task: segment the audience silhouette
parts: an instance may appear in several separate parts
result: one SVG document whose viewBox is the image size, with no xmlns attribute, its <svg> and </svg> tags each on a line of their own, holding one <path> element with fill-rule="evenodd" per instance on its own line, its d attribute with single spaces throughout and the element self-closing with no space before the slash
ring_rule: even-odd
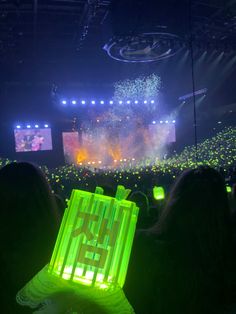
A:
<svg viewBox="0 0 236 314">
<path fill-rule="evenodd" d="M 41 170 L 32 164 L 23 162 L 8 164 L 0 170 L 0 216 L 1 226 L 0 230 L 1 252 L 1 284 L 2 308 L 4 313 L 27 313 L 27 309 L 18 306 L 15 300 L 16 292 L 28 281 L 49 261 L 58 230 L 60 218 L 57 209 L 55 200 L 50 187 Z"/>
<path fill-rule="evenodd" d="M 236 297 L 235 254 L 233 241 L 229 206 L 224 181 L 220 174 L 214 169 L 202 166 L 196 169 L 185 171 L 176 181 L 170 193 L 165 206 L 157 223 L 151 229 L 138 231 L 134 244 L 124 290 L 136 313 L 181 314 L 188 313 L 194 314 L 225 313 L 231 309 Z"/>
<path fill-rule="evenodd" d="M 236 282 L 235 265 L 236 259 L 233 229 L 236 220 L 232 219 L 224 180 L 219 172 L 207 166 L 203 166 L 193 169 L 184 171 L 176 180 L 161 211 L 157 221 L 152 227 L 148 227 L 150 223 L 149 202 L 147 195 L 140 191 L 132 193 L 129 200 L 135 201 L 140 208 L 141 212 L 138 228 L 147 228 L 137 230 L 132 251 L 124 290 L 128 300 L 133 307 L 136 314 L 214 314 L 233 313 L 236 300 Z M 19 306 L 15 300 L 16 293 L 45 265 L 49 262 L 57 233 L 63 208 L 58 209 L 55 197 L 42 171 L 34 165 L 26 162 L 10 163 L 0 170 L 0 207 L 1 235 L 0 239 L 2 251 L 1 258 L 1 283 L 2 306 L 4 313 L 32 313 L 32 309 Z M 56 301 L 56 306 L 60 299 L 67 309 L 67 296 L 62 294 Z M 89 311 L 104 312 L 95 305 L 89 303 L 88 307 Z M 55 312 L 55 306 L 49 307 L 45 313 L 49 313 L 51 307 Z M 63 204 L 63 200 L 57 200 L 58 204 Z M 76 300 L 78 310 L 80 300 Z M 44 313 L 42 308 L 38 313 Z"/>
</svg>

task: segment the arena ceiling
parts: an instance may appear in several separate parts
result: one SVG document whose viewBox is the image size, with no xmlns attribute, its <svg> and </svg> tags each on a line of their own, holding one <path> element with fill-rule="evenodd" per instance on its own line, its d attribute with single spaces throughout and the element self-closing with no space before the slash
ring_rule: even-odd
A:
<svg viewBox="0 0 236 314">
<path fill-rule="evenodd" d="M 0 0 L 0 62 L 16 62 L 21 63 L 28 59 L 39 58 L 47 62 L 61 62 L 66 58 L 77 58 L 81 54 L 87 54 L 93 52 L 97 49 L 105 54 L 107 53 L 101 49 L 114 34 L 114 25 L 111 20 L 113 3 L 124 6 L 119 9 L 125 11 L 126 4 L 132 8 L 134 17 L 138 14 L 134 0 L 118 1 L 100 0 L 17 0 L 9 1 L 5 0 Z M 226 50 L 234 50 L 236 41 L 236 1 L 228 0 L 217 0 L 203 1 L 191 0 L 191 22 L 193 38 L 197 46 L 204 49 L 215 47 Z M 167 27 L 174 15 L 180 25 L 183 20 L 189 25 L 189 1 L 162 1 L 158 1 L 146 0 L 146 4 L 150 2 L 150 7 L 154 3 L 155 7 L 158 12 L 165 12 L 162 17 L 162 21 L 158 26 Z M 188 30 L 182 35 L 187 41 L 187 36 Z M 160 11 L 161 6 L 166 6 L 166 11 Z M 120 23 L 125 25 L 122 15 Z M 180 8 L 176 12 L 176 4 Z M 138 1 L 139 4 L 144 1 Z"/>
</svg>

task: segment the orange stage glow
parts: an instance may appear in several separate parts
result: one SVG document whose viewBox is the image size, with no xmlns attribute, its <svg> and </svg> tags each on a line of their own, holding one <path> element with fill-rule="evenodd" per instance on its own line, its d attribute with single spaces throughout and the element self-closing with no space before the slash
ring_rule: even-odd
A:
<svg viewBox="0 0 236 314">
<path fill-rule="evenodd" d="M 120 145 L 112 146 L 108 145 L 107 149 L 108 153 L 113 159 L 114 160 L 118 160 L 122 158 L 122 155 Z"/>
<path fill-rule="evenodd" d="M 149 125 L 147 128 L 141 125 L 132 129 L 128 132 L 126 129 L 118 131 L 118 134 L 102 127 L 98 128 L 95 128 L 93 132 L 84 132 L 79 137 L 78 132 L 73 132 L 63 133 L 63 143 L 66 160 L 77 165 L 90 165 L 96 168 L 107 166 L 114 167 L 129 160 L 141 160 L 148 157 L 155 159 L 162 156 L 165 152 L 166 144 L 175 141 L 175 133 L 174 124 L 158 124 L 156 125 Z"/>
<path fill-rule="evenodd" d="M 89 155 L 86 149 L 84 148 L 80 148 L 80 149 L 76 151 L 76 163 L 79 164 L 85 161 L 89 160 Z"/>
</svg>

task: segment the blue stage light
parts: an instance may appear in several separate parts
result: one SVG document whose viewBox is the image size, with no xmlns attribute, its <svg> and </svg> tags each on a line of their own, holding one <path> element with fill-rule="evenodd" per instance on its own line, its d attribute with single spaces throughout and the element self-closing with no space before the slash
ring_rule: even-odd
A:
<svg viewBox="0 0 236 314">
<path fill-rule="evenodd" d="M 48 128 L 48 124 L 44 124 L 44 127 L 47 128 Z"/>
<path fill-rule="evenodd" d="M 147 100 L 144 100 L 144 104 L 147 104 Z"/>
<path fill-rule="evenodd" d="M 151 100 L 151 103 L 154 104 L 156 102 L 153 100 Z"/>
<path fill-rule="evenodd" d="M 111 100 L 109 103 L 112 105 L 114 102 Z"/>
<path fill-rule="evenodd" d="M 129 101 L 128 99 L 127 104 L 130 104 L 130 100 Z"/>
<path fill-rule="evenodd" d="M 67 103 L 67 101 L 66 100 L 62 100 L 61 104 L 62 103 L 64 105 L 68 104 Z"/>
<path fill-rule="evenodd" d="M 156 121 L 152 121 L 152 124 L 156 124 Z"/>
<path fill-rule="evenodd" d="M 77 101 L 76 100 L 72 100 L 71 104 L 72 103 L 74 105 L 78 104 L 77 103 Z"/>
<path fill-rule="evenodd" d="M 84 105 L 86 103 L 85 100 L 82 100 L 81 103 L 82 104 Z"/>
<path fill-rule="evenodd" d="M 39 125 L 37 124 L 35 124 L 35 128 L 39 128 Z"/>
<path fill-rule="evenodd" d="M 135 104 L 138 104 L 138 100 L 135 100 Z"/>
<path fill-rule="evenodd" d="M 19 129 L 22 127 L 19 125 L 17 125 L 16 128 Z"/>
<path fill-rule="evenodd" d="M 94 106 L 95 102 L 94 99 L 93 101 L 92 99 L 91 104 L 93 104 Z"/>
<path fill-rule="evenodd" d="M 167 124 L 170 122 L 167 120 L 164 122 Z"/>
<path fill-rule="evenodd" d="M 25 127 L 30 128 L 31 128 L 31 125 L 28 125 Z"/>
<path fill-rule="evenodd" d="M 160 123 L 161 124 L 164 122 L 161 120 Z"/>
<path fill-rule="evenodd" d="M 120 104 L 124 103 L 120 100 L 119 103 Z"/>
<path fill-rule="evenodd" d="M 172 123 L 175 123 L 177 121 L 173 120 Z"/>
<path fill-rule="evenodd" d="M 102 100 L 101 99 L 100 104 L 104 104 L 104 101 Z"/>
</svg>

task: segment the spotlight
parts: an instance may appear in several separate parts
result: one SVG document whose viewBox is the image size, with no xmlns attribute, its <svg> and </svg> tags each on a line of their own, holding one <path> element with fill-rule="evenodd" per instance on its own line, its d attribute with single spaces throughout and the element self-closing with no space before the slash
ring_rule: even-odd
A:
<svg viewBox="0 0 236 314">
<path fill-rule="evenodd" d="M 147 100 L 144 100 L 144 104 L 147 104 Z"/>
<path fill-rule="evenodd" d="M 109 103 L 112 105 L 113 103 L 112 99 Z"/>
<path fill-rule="evenodd" d="M 86 103 L 85 100 L 82 100 L 81 103 L 82 104 L 84 105 Z"/>
<path fill-rule="evenodd" d="M 120 100 L 119 103 L 120 104 L 124 103 Z"/>
<path fill-rule="evenodd" d="M 98 161 L 99 164 L 103 163 L 101 162 L 103 161 Z"/>
<path fill-rule="evenodd" d="M 151 103 L 154 104 L 156 102 L 153 100 L 151 100 Z"/>
<path fill-rule="evenodd" d="M 35 124 L 35 128 L 39 128 L 39 125 L 37 124 Z"/>
<path fill-rule="evenodd" d="M 93 101 L 92 99 L 91 104 L 93 104 L 94 106 L 95 102 L 94 99 Z"/>
<path fill-rule="evenodd" d="M 72 100 L 71 104 L 72 103 L 74 105 L 78 104 L 77 103 L 77 101 L 76 100 Z"/>
<path fill-rule="evenodd" d="M 128 99 L 127 104 L 130 104 L 130 100 L 129 101 Z"/>
<path fill-rule="evenodd" d="M 164 122 L 167 124 L 170 122 L 167 120 Z"/>
<path fill-rule="evenodd" d="M 31 128 L 31 125 L 28 125 L 25 127 L 30 128 Z"/>
<path fill-rule="evenodd" d="M 104 104 L 104 101 L 102 100 L 101 99 L 100 104 Z"/>
<path fill-rule="evenodd" d="M 44 124 L 44 127 L 47 128 L 48 128 L 48 124 Z"/>
<path fill-rule="evenodd" d="M 156 121 L 152 121 L 152 124 L 156 124 Z"/>
<path fill-rule="evenodd" d="M 160 123 L 161 124 L 164 122 L 161 120 Z"/>
<path fill-rule="evenodd" d="M 16 128 L 19 129 L 22 127 L 19 125 L 17 125 Z"/>
<path fill-rule="evenodd" d="M 175 119 L 174 121 L 173 119 L 172 123 L 176 123 Z"/>
<path fill-rule="evenodd" d="M 67 101 L 66 100 L 62 100 L 62 104 L 65 105 L 67 104 Z"/>
<path fill-rule="evenodd" d="M 135 100 L 135 104 L 138 104 L 138 100 Z"/>
</svg>

